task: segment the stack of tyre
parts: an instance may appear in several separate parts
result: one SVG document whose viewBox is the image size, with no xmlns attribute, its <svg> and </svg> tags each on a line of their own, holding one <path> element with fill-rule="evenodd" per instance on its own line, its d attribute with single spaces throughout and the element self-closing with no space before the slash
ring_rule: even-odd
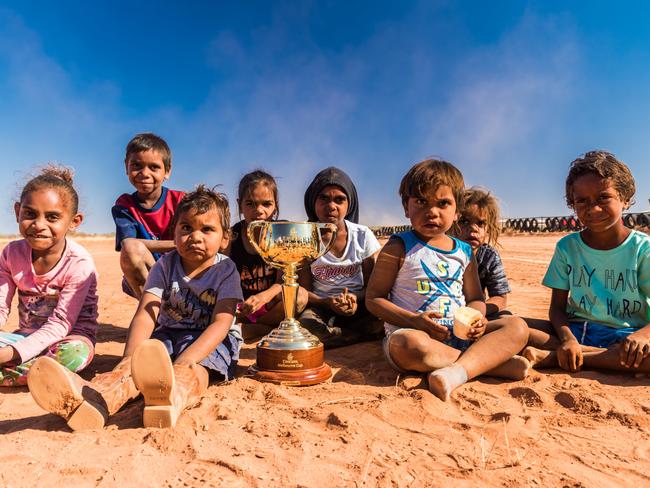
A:
<svg viewBox="0 0 650 488">
<path fill-rule="evenodd" d="M 575 216 L 562 216 L 558 217 L 545 217 L 523 218 L 507 219 L 503 224 L 505 229 L 513 230 L 519 232 L 528 232 L 532 233 L 543 232 L 573 232 L 581 230 L 582 226 L 579 221 Z M 631 228 L 646 228 L 650 227 L 650 212 L 643 212 L 645 213 L 629 214 L 623 215 L 623 222 L 626 227 Z"/>
</svg>

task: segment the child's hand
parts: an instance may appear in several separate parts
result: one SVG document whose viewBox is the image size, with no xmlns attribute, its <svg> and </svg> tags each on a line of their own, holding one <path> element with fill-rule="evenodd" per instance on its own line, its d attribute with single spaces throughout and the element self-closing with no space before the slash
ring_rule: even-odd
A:
<svg viewBox="0 0 650 488">
<path fill-rule="evenodd" d="M 485 332 L 486 328 L 488 322 L 485 316 L 481 316 L 481 318 L 473 323 L 468 333 L 468 338 L 471 340 L 476 340 L 480 338 Z"/>
<path fill-rule="evenodd" d="M 650 334 L 646 333 L 643 331 L 639 331 L 628 335 L 621 345 L 620 350 L 620 364 L 628 368 L 632 367 L 636 368 L 640 366 L 641 362 L 650 355 Z"/>
<path fill-rule="evenodd" d="M 247 316 L 252 314 L 261 308 L 266 302 L 257 295 L 252 295 L 247 299 L 239 305 L 238 309 L 239 313 L 243 316 Z"/>
<path fill-rule="evenodd" d="M 347 311 L 348 309 L 348 305 L 346 301 L 342 299 L 342 294 L 335 296 L 326 298 L 326 303 L 329 309 L 338 315 L 348 315 Z"/>
<path fill-rule="evenodd" d="M 347 311 L 346 315 L 352 315 L 356 312 L 358 305 L 358 301 L 357 296 L 353 293 L 349 293 L 347 288 L 345 288 L 343 293 L 340 296 L 344 306 Z"/>
<path fill-rule="evenodd" d="M 556 350 L 558 363 L 562 369 L 573 372 L 580 370 L 583 364 L 583 359 L 582 348 L 576 339 L 570 339 L 563 342 Z"/>
<path fill-rule="evenodd" d="M 415 328 L 422 330 L 430 335 L 434 339 L 442 342 L 446 340 L 450 337 L 451 332 L 446 326 L 442 325 L 435 320 L 435 318 L 443 318 L 441 314 L 434 312 L 423 312 L 416 316 L 413 320 L 414 329 Z"/>
<path fill-rule="evenodd" d="M 345 315 L 347 316 L 352 315 L 356 312 L 357 308 L 357 297 L 353 294 L 348 292 L 346 287 L 343 292 L 337 296 L 331 297 L 328 302 L 330 309 L 339 315 Z"/>
</svg>

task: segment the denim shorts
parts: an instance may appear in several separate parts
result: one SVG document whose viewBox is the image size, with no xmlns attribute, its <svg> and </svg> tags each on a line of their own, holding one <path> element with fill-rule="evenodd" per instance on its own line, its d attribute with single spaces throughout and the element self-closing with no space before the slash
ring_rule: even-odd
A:
<svg viewBox="0 0 650 488">
<path fill-rule="evenodd" d="M 239 357 L 239 352 L 243 339 L 232 329 L 217 348 L 199 363 L 206 368 L 212 373 L 217 373 L 217 377 L 222 377 L 226 380 L 234 379 L 236 367 Z M 164 344 L 172 360 L 176 359 L 181 353 L 199 337 L 204 330 L 200 329 L 177 329 L 166 327 L 159 327 L 154 330 L 151 338 L 159 340 Z"/>
<path fill-rule="evenodd" d="M 638 328 L 626 327 L 628 328 L 616 328 L 593 322 L 585 321 L 570 321 L 569 328 L 580 344 L 587 346 L 602 348 L 607 348 L 613 345 L 621 342 L 629 335 L 639 330 Z"/>
</svg>

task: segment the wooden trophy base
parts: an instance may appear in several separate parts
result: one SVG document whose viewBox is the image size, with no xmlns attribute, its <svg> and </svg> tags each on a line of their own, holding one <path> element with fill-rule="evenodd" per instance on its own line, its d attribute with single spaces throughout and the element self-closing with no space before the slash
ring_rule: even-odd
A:
<svg viewBox="0 0 650 488">
<path fill-rule="evenodd" d="M 328 380 L 332 375 L 331 369 L 324 361 L 323 345 L 319 343 L 317 347 L 296 350 L 268 348 L 258 345 L 257 350 L 257 362 L 249 368 L 256 380 L 290 386 L 306 386 L 318 384 Z"/>
</svg>

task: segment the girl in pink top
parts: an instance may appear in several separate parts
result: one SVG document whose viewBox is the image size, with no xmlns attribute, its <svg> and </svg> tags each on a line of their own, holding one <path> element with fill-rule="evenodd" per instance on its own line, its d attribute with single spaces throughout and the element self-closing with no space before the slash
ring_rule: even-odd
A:
<svg viewBox="0 0 650 488">
<path fill-rule="evenodd" d="M 30 366 L 39 355 L 48 355 L 72 371 L 80 371 L 89 364 L 93 357 L 97 322 L 97 273 L 91 256 L 83 247 L 65 238 L 67 232 L 75 230 L 84 218 L 78 211 L 78 196 L 72 184 L 72 171 L 63 167 L 48 166 L 37 176 L 29 181 L 22 191 L 19 202 L 15 203 L 15 211 L 20 233 L 24 239 L 10 242 L 2 251 L 0 258 L 0 327 L 6 323 L 14 294 L 18 292 L 19 329 L 14 333 L 0 332 L 0 386 L 25 385 Z"/>
</svg>

